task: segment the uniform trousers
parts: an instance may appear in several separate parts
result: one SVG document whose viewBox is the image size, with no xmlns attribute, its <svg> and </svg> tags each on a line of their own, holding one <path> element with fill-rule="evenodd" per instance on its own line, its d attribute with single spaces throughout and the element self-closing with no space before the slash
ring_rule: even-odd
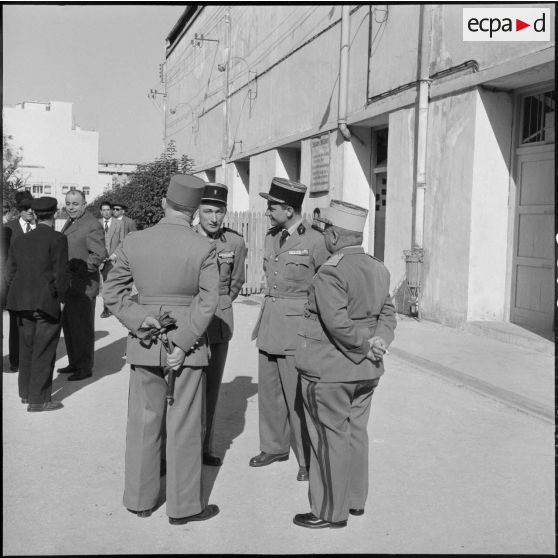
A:
<svg viewBox="0 0 558 558">
<path fill-rule="evenodd" d="M 311 448 L 309 479 L 309 497 L 312 513 L 317 517 L 330 522 L 347 521 L 350 509 L 364 509 L 368 491 L 368 440 L 367 427 L 372 396 L 379 379 L 340 383 L 318 382 L 309 381 L 306 377 L 301 376 L 301 384 Z"/>
<path fill-rule="evenodd" d="M 201 477 L 203 432 L 202 427 L 203 395 L 203 368 L 183 368 L 175 380 L 174 393 L 175 402 L 172 406 L 166 406 L 167 383 L 163 375 L 163 368 L 132 365 L 130 375 L 125 461 L 125 487 L 123 501 L 125 508 L 138 511 L 154 508 L 159 500 L 162 441 L 166 428 L 166 510 L 168 516 L 177 518 L 197 514 L 203 510 Z"/>
<path fill-rule="evenodd" d="M 91 299 L 84 294 L 79 294 L 69 291 L 66 298 L 66 304 L 62 316 L 62 326 L 69 362 L 69 366 L 76 369 L 80 369 L 86 372 L 92 371 L 94 362 L 95 329 L 94 327 L 96 298 Z"/>
<path fill-rule="evenodd" d="M 20 359 L 18 381 L 19 395 L 23 398 L 27 398 L 30 404 L 41 404 L 51 400 L 52 383 L 54 367 L 56 358 L 56 351 L 60 335 L 61 323 L 40 311 L 20 313 L 18 318 L 20 346 Z"/>
<path fill-rule="evenodd" d="M 307 432 L 298 372 L 294 365 L 295 355 L 272 355 L 260 350 L 259 355 L 258 382 L 258 392 L 260 451 L 273 454 L 279 454 L 288 453 L 290 447 L 292 447 L 300 467 L 309 467 L 310 445 Z"/>
<path fill-rule="evenodd" d="M 19 367 L 19 330 L 17 316 L 16 312 L 12 311 L 9 311 L 9 361 L 11 366 L 15 368 Z"/>
<path fill-rule="evenodd" d="M 205 433 L 203 449 L 204 453 L 211 453 L 213 434 L 214 418 L 228 350 L 229 342 L 217 343 L 210 345 L 211 354 L 208 365 L 205 370 L 205 391 L 206 395 L 205 402 Z"/>
</svg>

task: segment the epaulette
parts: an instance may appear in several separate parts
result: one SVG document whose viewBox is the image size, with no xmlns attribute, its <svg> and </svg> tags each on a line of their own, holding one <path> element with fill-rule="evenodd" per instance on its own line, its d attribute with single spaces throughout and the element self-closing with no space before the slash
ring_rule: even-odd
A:
<svg viewBox="0 0 558 558">
<path fill-rule="evenodd" d="M 345 253 L 339 252 L 330 257 L 327 261 L 323 263 L 323 266 L 329 265 L 330 266 L 337 266 L 339 262 L 343 257 Z"/>
<path fill-rule="evenodd" d="M 300 235 L 304 234 L 306 231 L 306 227 L 301 223 L 297 228 L 297 233 Z"/>
</svg>

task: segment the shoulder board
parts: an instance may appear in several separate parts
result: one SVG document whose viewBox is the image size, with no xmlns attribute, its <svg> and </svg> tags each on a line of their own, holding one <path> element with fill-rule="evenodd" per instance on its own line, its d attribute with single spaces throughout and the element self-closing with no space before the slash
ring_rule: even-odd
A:
<svg viewBox="0 0 558 558">
<path fill-rule="evenodd" d="M 323 266 L 329 265 L 330 266 L 337 266 L 339 262 L 343 257 L 345 255 L 341 252 L 339 252 L 330 257 L 327 261 L 323 263 Z"/>
</svg>

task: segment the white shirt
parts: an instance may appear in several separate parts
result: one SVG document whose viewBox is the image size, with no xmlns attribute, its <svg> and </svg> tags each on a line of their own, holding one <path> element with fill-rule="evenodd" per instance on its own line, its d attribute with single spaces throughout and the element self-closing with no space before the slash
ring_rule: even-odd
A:
<svg viewBox="0 0 558 558">
<path fill-rule="evenodd" d="M 110 228 L 112 221 L 112 217 L 107 220 L 104 217 L 103 220 L 103 227 L 104 229 L 107 224 L 109 228 Z"/>
<path fill-rule="evenodd" d="M 20 217 L 19 219 L 19 223 L 24 233 L 28 232 L 27 231 L 27 226 L 28 222 L 24 220 Z M 30 223 L 29 223 L 31 226 L 31 230 L 33 230 L 36 228 L 36 224 Z"/>
</svg>

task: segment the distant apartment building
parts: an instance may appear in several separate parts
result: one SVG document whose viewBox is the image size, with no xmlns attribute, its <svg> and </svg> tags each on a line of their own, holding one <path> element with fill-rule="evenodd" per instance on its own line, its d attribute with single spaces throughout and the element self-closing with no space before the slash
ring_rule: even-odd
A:
<svg viewBox="0 0 558 558">
<path fill-rule="evenodd" d="M 136 172 L 138 165 L 129 163 L 114 163 L 108 162 L 106 163 L 99 163 L 98 168 L 99 182 L 99 186 L 102 192 L 109 190 L 117 185 L 123 185 L 127 183 L 132 173 Z"/>
<path fill-rule="evenodd" d="M 472 321 L 510 321 L 550 336 L 554 311 L 554 199 L 555 45 L 553 4 L 529 4 L 549 32 L 544 41 L 463 41 L 464 9 L 485 5 L 437 4 L 292 4 L 216 5 L 189 4 L 167 38 L 165 74 L 166 108 L 166 141 L 174 140 L 178 152 L 194 158 L 197 175 L 229 185 L 229 210 L 265 211 L 266 201 L 257 194 L 267 190 L 274 175 L 301 181 L 310 188 L 303 209 L 306 213 L 337 198 L 369 208 L 365 245 L 369 252 L 384 260 L 391 273 L 394 292 L 408 285 L 414 259 L 421 258 L 421 316 L 456 327 Z"/>
<path fill-rule="evenodd" d="M 61 208 L 66 193 L 73 189 L 83 190 L 88 202 L 103 192 L 99 185 L 98 168 L 99 132 L 83 130 L 73 122 L 72 102 L 25 102 L 3 107 L 3 121 L 4 133 L 12 137 L 10 141 L 12 147 L 22 158 L 18 170 L 19 176 L 25 181 L 27 189 L 36 197 L 44 195 L 56 197 Z"/>
</svg>

